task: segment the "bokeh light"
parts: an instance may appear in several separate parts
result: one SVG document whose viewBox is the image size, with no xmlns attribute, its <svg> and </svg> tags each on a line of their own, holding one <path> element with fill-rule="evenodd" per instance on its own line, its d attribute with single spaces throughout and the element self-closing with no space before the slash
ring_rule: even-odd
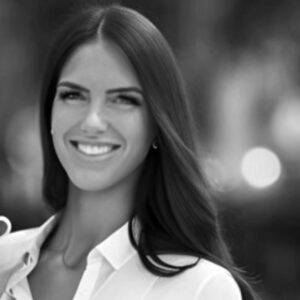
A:
<svg viewBox="0 0 300 300">
<path fill-rule="evenodd" d="M 260 147 L 249 150 L 245 155 L 242 160 L 241 167 L 241 171 L 243 176 L 247 183 L 256 188 L 264 188 L 269 186 L 275 183 L 279 179 L 281 172 L 281 164 L 279 159 L 275 153 L 268 149 Z"/>
<path fill-rule="evenodd" d="M 11 221 L 10 223 L 9 219 L 4 216 L 0 216 L 0 236 L 3 236 L 10 232 L 12 228 Z"/>
<path fill-rule="evenodd" d="M 282 102 L 279 104 L 273 116 L 271 127 L 271 131 L 277 146 L 282 150 L 282 154 L 286 156 L 287 159 L 295 161 L 295 162 L 300 161 L 299 151 L 300 147 L 300 95 L 295 96 L 295 97 Z"/>
</svg>

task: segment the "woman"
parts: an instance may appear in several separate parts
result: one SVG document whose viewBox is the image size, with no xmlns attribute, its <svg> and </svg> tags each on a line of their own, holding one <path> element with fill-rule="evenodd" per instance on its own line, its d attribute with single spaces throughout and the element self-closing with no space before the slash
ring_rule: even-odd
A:
<svg viewBox="0 0 300 300">
<path fill-rule="evenodd" d="M 221 236 L 215 211 L 209 199 L 203 175 L 198 166 L 190 112 L 182 81 L 173 55 L 166 41 L 152 23 L 137 12 L 119 5 L 88 8 L 69 21 L 54 45 L 44 82 L 41 109 L 41 128 L 44 159 L 44 196 L 57 213 L 40 228 L 11 234 L 0 239 L 2 255 L 0 259 L 0 290 L 3 294 L 1 299 L 76 299 L 189 299 L 226 300 L 255 299 L 254 293 L 235 269 Z"/>
</svg>

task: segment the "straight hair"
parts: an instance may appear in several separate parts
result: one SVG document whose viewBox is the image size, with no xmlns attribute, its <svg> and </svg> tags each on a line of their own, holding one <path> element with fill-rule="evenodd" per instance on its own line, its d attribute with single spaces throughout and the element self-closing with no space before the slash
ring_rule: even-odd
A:
<svg viewBox="0 0 300 300">
<path fill-rule="evenodd" d="M 159 149 L 150 149 L 145 161 L 136 193 L 134 209 L 129 222 L 129 235 L 131 242 L 136 249 L 143 264 L 151 272 L 159 276 L 174 276 L 196 265 L 202 257 L 226 268 L 233 276 L 240 287 L 244 300 L 257 299 L 253 290 L 235 266 L 221 234 L 216 210 L 211 199 L 204 174 L 199 163 L 196 146 L 195 128 L 184 82 L 182 78 L 173 53 L 164 37 L 152 23 L 138 12 L 120 5 L 115 4 L 103 7 L 91 6 L 82 10 L 66 23 L 53 46 L 45 76 L 40 107 L 40 116 L 41 134 L 44 163 L 43 194 L 46 200 L 55 211 L 65 208 L 68 191 L 68 178 L 56 155 L 50 134 L 51 112 L 58 79 L 63 66 L 75 50 L 84 44 L 100 38 L 115 44 L 123 51 L 131 63 L 139 79 L 147 103 L 158 128 L 157 138 Z M 160 254 L 182 254 L 197 257 L 195 263 L 179 266 L 170 264 L 161 259 Z M 136 221 L 138 221 L 139 228 L 136 232 Z"/>
</svg>

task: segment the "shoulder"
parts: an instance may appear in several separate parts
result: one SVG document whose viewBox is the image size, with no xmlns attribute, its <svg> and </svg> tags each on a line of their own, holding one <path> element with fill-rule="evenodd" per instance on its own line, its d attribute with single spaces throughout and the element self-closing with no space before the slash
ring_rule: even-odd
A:
<svg viewBox="0 0 300 300">
<path fill-rule="evenodd" d="M 197 265 L 186 272 L 186 282 L 190 282 L 190 287 L 195 291 L 194 296 L 195 300 L 201 299 L 214 300 L 224 299 L 225 300 L 240 300 L 242 299 L 240 290 L 235 280 L 229 271 L 223 267 L 205 259 L 201 259 Z"/>
<path fill-rule="evenodd" d="M 197 265 L 176 276 L 169 278 L 160 279 L 156 286 L 161 288 L 161 293 L 165 286 L 169 290 L 165 292 L 169 296 L 161 299 L 169 299 L 170 296 L 173 299 L 189 299 L 198 300 L 202 299 L 209 300 L 241 300 L 242 298 L 240 290 L 234 278 L 228 270 L 212 262 L 202 258 Z M 177 260 L 181 264 L 188 261 L 184 259 Z M 188 262 L 192 262 L 190 258 Z M 176 265 L 175 261 L 172 262 Z"/>
<path fill-rule="evenodd" d="M 235 280 L 231 274 L 228 270 L 208 260 L 202 259 L 196 267 L 191 272 L 191 276 L 201 277 L 201 282 L 199 282 L 195 299 L 202 299 L 217 300 L 221 299 L 228 300 L 241 300 L 242 298 L 240 290 Z"/>
</svg>

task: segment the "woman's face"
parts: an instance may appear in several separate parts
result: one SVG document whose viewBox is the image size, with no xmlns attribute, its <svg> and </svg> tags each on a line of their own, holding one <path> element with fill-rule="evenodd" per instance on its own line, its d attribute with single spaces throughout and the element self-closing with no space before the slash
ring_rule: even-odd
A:
<svg viewBox="0 0 300 300">
<path fill-rule="evenodd" d="M 53 142 L 58 157 L 72 183 L 80 189 L 90 191 L 96 191 L 106 189 L 123 182 L 135 182 L 140 172 L 141 167 L 155 136 L 155 125 L 144 98 L 142 89 L 138 79 L 132 67 L 127 58 L 117 46 L 101 39 L 84 45 L 75 51 L 63 68 L 59 79 L 52 110 L 52 120 Z"/>
</svg>

